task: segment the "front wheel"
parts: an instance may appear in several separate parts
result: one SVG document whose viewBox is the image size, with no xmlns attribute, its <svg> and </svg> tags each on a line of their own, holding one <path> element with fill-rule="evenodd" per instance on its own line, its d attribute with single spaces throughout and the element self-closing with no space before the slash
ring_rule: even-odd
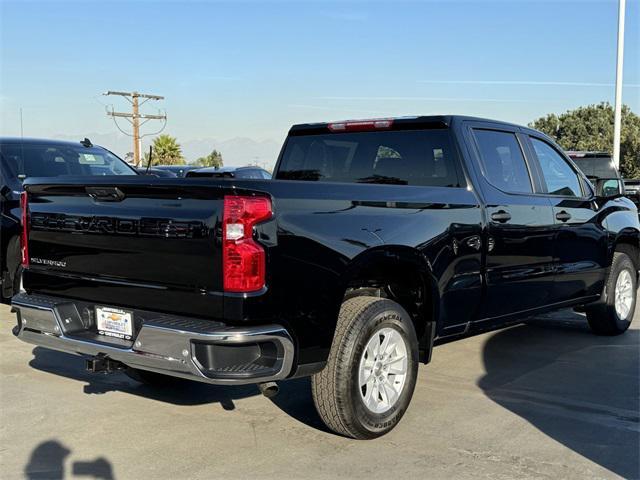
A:
<svg viewBox="0 0 640 480">
<path fill-rule="evenodd" d="M 593 332 L 600 335 L 617 335 L 625 332 L 629 327 L 634 315 L 637 293 L 637 271 L 631 259 L 625 252 L 615 252 L 606 285 L 606 298 L 604 303 L 586 311 L 588 323 Z"/>
<path fill-rule="evenodd" d="M 375 438 L 388 432 L 396 426 L 404 414 L 411 400 L 415 386 L 418 367 L 418 344 L 414 327 L 408 314 L 399 304 L 387 299 L 363 296 L 346 300 L 341 307 L 335 334 L 327 365 L 323 370 L 312 377 L 312 393 L 316 409 L 327 426 L 337 433 L 354 438 L 363 439 Z"/>
</svg>

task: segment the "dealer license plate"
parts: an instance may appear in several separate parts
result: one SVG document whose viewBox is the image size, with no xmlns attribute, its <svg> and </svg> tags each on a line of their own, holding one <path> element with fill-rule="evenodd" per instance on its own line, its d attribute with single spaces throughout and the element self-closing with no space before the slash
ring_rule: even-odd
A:
<svg viewBox="0 0 640 480">
<path fill-rule="evenodd" d="M 133 312 L 116 308 L 108 307 L 96 307 L 96 320 L 98 333 L 102 335 L 115 337 L 128 340 L 132 339 L 133 331 Z"/>
</svg>

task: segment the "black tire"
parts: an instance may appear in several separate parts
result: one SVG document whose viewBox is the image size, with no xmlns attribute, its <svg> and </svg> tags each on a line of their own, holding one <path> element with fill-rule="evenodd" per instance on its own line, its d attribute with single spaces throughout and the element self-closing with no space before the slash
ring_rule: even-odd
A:
<svg viewBox="0 0 640 480">
<path fill-rule="evenodd" d="M 187 380 L 158 373 L 145 370 L 137 369 L 129 367 L 124 370 L 126 375 L 136 381 L 151 387 L 158 388 L 171 387 L 183 382 L 186 382 Z"/>
<path fill-rule="evenodd" d="M 21 283 L 22 272 L 23 270 L 22 266 L 18 266 L 14 274 L 13 281 L 13 295 L 17 295 L 20 291 Z"/>
<path fill-rule="evenodd" d="M 322 371 L 313 375 L 311 381 L 313 401 L 320 416 L 329 428 L 339 434 L 358 439 L 368 439 L 378 437 L 387 433 L 397 425 L 407 409 L 413 394 L 417 376 L 419 352 L 415 329 L 407 312 L 398 304 L 390 300 L 381 298 L 361 296 L 346 300 L 342 305 L 327 365 Z M 359 382 L 359 368 L 363 353 L 369 340 L 384 328 L 391 328 L 400 334 L 406 348 L 407 368 L 403 386 L 395 402 L 387 412 L 375 413 L 365 405 Z"/>
<path fill-rule="evenodd" d="M 603 302 L 595 307 L 586 309 L 587 320 L 593 333 L 600 335 L 607 335 L 609 336 L 623 334 L 629 327 L 633 318 L 637 299 L 637 271 L 630 257 L 625 252 L 615 252 L 605 287 Z M 615 306 L 616 292 L 616 284 L 619 278 L 625 271 L 629 273 L 632 284 L 631 291 L 632 301 L 629 314 L 624 318 L 620 318 Z"/>
<path fill-rule="evenodd" d="M 3 273 L 5 284 L 0 295 L 9 303 L 12 296 L 19 293 L 22 270 L 21 263 L 21 257 L 19 237 L 14 237 L 9 240 L 6 252 L 6 260 L 7 270 Z"/>
</svg>

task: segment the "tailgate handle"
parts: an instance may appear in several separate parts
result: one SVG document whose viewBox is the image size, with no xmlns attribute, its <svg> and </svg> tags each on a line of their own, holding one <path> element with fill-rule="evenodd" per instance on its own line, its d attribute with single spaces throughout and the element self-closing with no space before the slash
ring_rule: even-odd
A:
<svg viewBox="0 0 640 480">
<path fill-rule="evenodd" d="M 115 187 L 108 187 L 85 187 L 86 193 L 95 200 L 100 201 L 106 201 L 110 202 L 121 201 L 125 199 L 125 194 L 119 188 Z"/>
</svg>

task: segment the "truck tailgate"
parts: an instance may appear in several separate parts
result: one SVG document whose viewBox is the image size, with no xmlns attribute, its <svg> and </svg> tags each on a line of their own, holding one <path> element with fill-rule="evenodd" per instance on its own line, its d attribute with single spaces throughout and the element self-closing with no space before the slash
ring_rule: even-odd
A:
<svg viewBox="0 0 640 480">
<path fill-rule="evenodd" d="M 86 298 L 94 295 L 88 285 L 116 285 L 127 286 L 129 295 L 136 295 L 135 302 L 139 307 L 158 308 L 167 298 L 183 292 L 209 297 L 210 314 L 216 314 L 215 301 L 222 289 L 222 260 L 220 242 L 215 235 L 222 213 L 225 187 L 213 184 L 193 186 L 181 184 L 182 179 L 152 180 L 135 177 L 104 177 L 89 184 L 69 178 L 58 184 L 27 182 L 30 218 L 29 247 L 30 269 L 24 280 L 27 288 L 34 287 L 40 290 L 55 290 L 70 284 L 81 288 L 69 289 L 69 294 Z M 183 296 L 184 303 L 175 307 L 188 312 L 189 296 Z"/>
</svg>

